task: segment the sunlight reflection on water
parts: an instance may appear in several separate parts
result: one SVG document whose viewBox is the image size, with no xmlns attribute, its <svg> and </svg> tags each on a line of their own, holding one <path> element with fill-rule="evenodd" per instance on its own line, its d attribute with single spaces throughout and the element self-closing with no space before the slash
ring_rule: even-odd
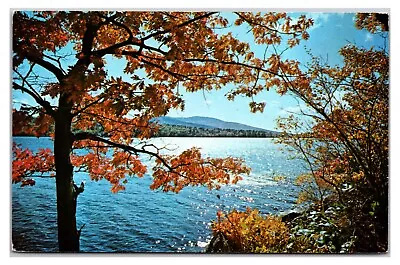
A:
<svg viewBox="0 0 400 265">
<path fill-rule="evenodd" d="M 166 145 L 170 148 L 175 147 L 174 151 L 163 151 L 176 153 L 194 146 L 200 147 L 204 156 L 217 157 L 231 156 L 243 158 L 252 169 L 251 174 L 235 185 L 225 186 L 218 190 L 209 190 L 203 187 L 187 187 L 179 195 L 150 190 L 151 178 L 148 174 L 143 179 L 131 178 L 123 191 L 113 195 L 110 191 L 110 184 L 105 181 L 91 182 L 85 173 L 75 174 L 75 182 L 86 180 L 85 191 L 79 196 L 77 212 L 77 226 L 85 225 L 81 238 L 81 250 L 87 252 L 201 252 L 211 237 L 210 226 L 218 210 L 228 211 L 234 209 L 245 210 L 247 206 L 259 209 L 263 213 L 278 213 L 294 207 L 297 190 L 289 181 L 304 170 L 300 161 L 287 160 L 288 154 L 284 152 L 270 139 L 238 138 L 159 138 L 152 141 L 156 146 Z M 20 188 L 18 184 L 12 186 L 12 228 L 14 247 L 19 250 L 45 252 L 57 251 L 55 183 L 53 179 L 38 179 L 35 187 Z M 52 147 L 52 142 L 47 138 L 16 137 L 13 140 L 25 147 L 35 150 L 39 147 Z M 285 175 L 285 180 L 276 182 L 274 176 Z M 151 162 L 147 162 L 150 168 Z"/>
</svg>

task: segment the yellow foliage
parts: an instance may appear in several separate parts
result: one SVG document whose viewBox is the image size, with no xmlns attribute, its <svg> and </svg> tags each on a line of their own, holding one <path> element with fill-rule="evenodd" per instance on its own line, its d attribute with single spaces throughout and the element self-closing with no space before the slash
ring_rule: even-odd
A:
<svg viewBox="0 0 400 265">
<path fill-rule="evenodd" d="M 218 221 L 213 223 L 212 228 L 214 234 L 222 233 L 228 241 L 229 244 L 235 252 L 259 253 L 274 253 L 281 252 L 282 247 L 287 244 L 289 237 L 289 231 L 285 224 L 279 217 L 271 216 L 262 216 L 257 209 L 251 210 L 249 207 L 245 212 L 241 212 L 234 210 L 228 214 L 218 213 Z"/>
</svg>

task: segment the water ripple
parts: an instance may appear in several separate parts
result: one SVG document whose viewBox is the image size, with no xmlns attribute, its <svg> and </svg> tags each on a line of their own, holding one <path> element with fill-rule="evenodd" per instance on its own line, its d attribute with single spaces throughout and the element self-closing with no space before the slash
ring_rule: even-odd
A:
<svg viewBox="0 0 400 265">
<path fill-rule="evenodd" d="M 211 237 L 210 226 L 219 210 L 228 211 L 233 209 L 244 210 L 249 206 L 257 208 L 263 213 L 277 213 L 290 209 L 296 201 L 297 188 L 286 182 L 273 181 L 274 176 L 283 175 L 290 180 L 298 174 L 302 168 L 298 162 L 287 160 L 285 155 L 268 139 L 223 139 L 180 138 L 156 139 L 157 140 L 179 145 L 182 150 L 197 144 L 205 155 L 215 157 L 226 155 L 243 157 L 252 169 L 252 174 L 236 185 L 222 187 L 221 190 L 209 190 L 204 187 L 191 187 L 184 189 L 179 195 L 150 190 L 151 178 L 148 174 L 142 179 L 130 178 L 125 190 L 117 194 L 110 193 L 110 184 L 105 181 L 90 182 L 87 174 L 81 173 L 75 176 L 75 182 L 86 181 L 85 190 L 79 197 L 77 211 L 77 226 L 85 225 L 81 238 L 81 250 L 85 252 L 201 252 Z M 17 185 L 12 185 L 12 237 L 14 249 L 22 251 L 51 252 L 57 251 L 56 200 L 54 179 L 38 179 L 35 186 L 22 188 Z M 48 138 L 34 138 L 18 137 L 13 140 L 36 151 L 38 147 L 52 147 Z"/>
</svg>

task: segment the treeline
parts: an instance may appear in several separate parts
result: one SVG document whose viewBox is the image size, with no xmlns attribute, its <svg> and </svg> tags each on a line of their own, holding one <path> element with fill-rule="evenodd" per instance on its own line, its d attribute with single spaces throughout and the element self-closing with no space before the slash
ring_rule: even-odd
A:
<svg viewBox="0 0 400 265">
<path fill-rule="evenodd" d="M 278 137 L 280 134 L 274 131 L 246 130 L 229 129 L 211 128 L 189 127 L 190 126 L 174 125 L 164 124 L 160 126 L 159 131 L 154 134 L 154 137 L 232 137 L 255 138 L 269 138 Z M 32 134 L 32 128 L 36 127 L 35 125 L 37 118 L 33 117 L 25 117 L 25 121 L 26 125 L 22 128 L 13 128 L 13 136 L 48 136 L 54 132 L 54 125 L 50 123 L 48 130 L 38 135 Z M 99 123 L 91 128 L 88 128 L 87 132 L 91 132 L 104 137 L 109 137 L 110 135 L 104 132 L 104 130 Z"/>
<path fill-rule="evenodd" d="M 160 127 L 159 131 L 155 135 L 155 137 L 237 137 L 260 138 L 267 138 L 278 137 L 279 133 L 272 131 L 247 130 L 224 129 L 216 128 L 206 128 L 192 127 L 176 125 L 169 125 L 165 124 Z"/>
</svg>

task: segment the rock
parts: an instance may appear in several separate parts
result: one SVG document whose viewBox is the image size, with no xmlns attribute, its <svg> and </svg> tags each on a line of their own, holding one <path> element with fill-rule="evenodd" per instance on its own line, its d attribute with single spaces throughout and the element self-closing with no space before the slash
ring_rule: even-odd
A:
<svg viewBox="0 0 400 265">
<path fill-rule="evenodd" d="M 281 220 L 284 222 L 289 222 L 293 220 L 302 214 L 301 212 L 296 211 L 293 211 L 286 213 L 282 215 Z"/>
<path fill-rule="evenodd" d="M 217 234 L 213 236 L 211 240 L 206 249 L 206 253 L 230 253 L 231 251 L 231 249 L 227 240 L 223 234 L 221 233 L 217 233 Z"/>
</svg>

